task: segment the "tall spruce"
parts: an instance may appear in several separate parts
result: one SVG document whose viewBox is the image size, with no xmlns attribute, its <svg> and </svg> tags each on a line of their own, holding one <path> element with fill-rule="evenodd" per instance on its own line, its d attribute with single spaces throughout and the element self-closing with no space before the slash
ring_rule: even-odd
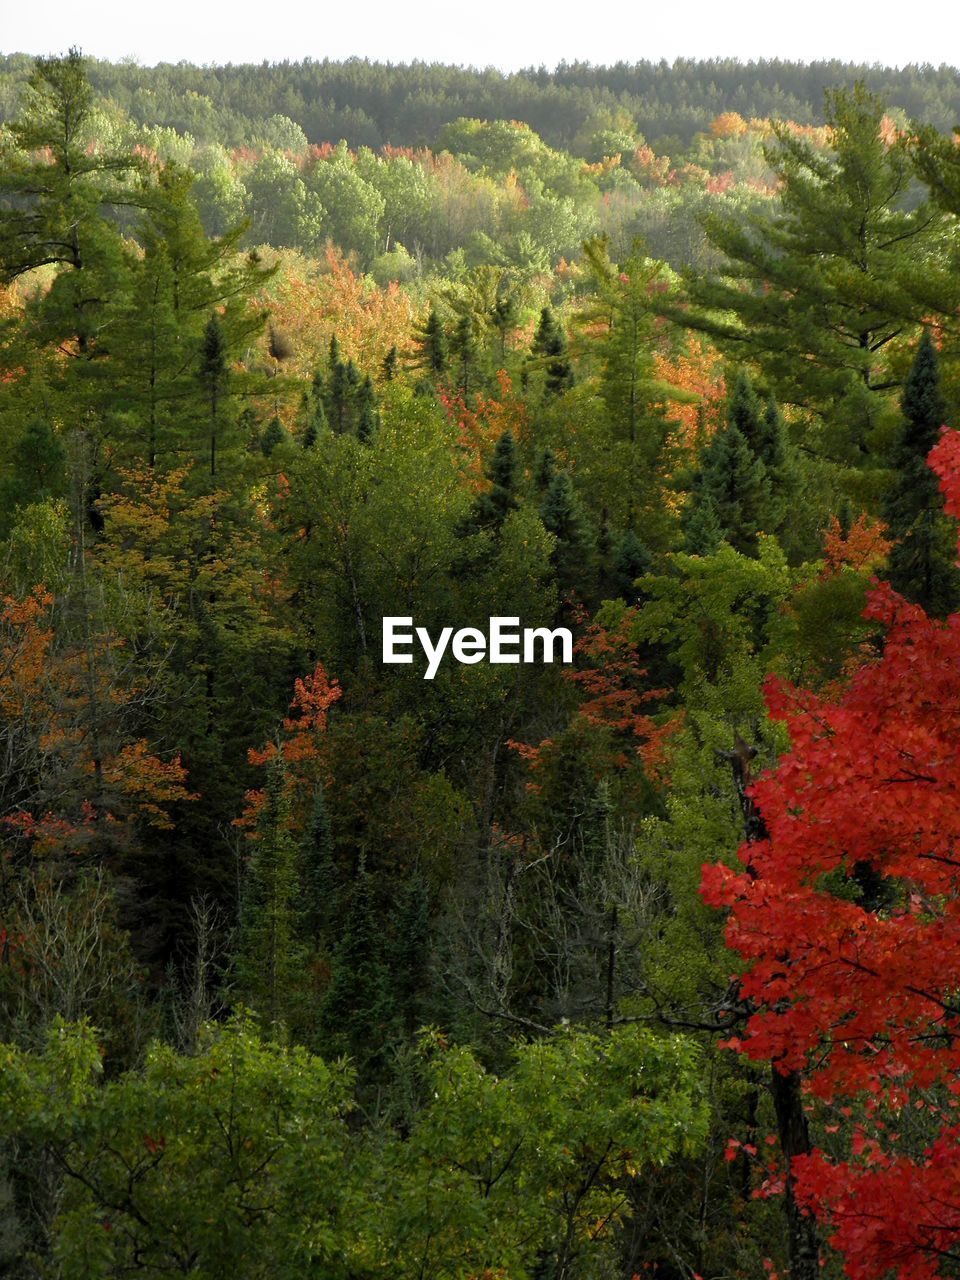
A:
<svg viewBox="0 0 960 1280">
<path fill-rule="evenodd" d="M 568 355 L 568 347 L 566 335 L 552 308 L 546 305 L 542 310 L 531 348 L 535 366 L 543 368 L 545 374 L 544 389 L 547 395 L 558 395 L 573 384 L 573 367 Z"/>
<path fill-rule="evenodd" d="M 895 589 L 934 616 L 944 617 L 960 608 L 960 574 L 956 566 L 956 526 L 943 513 L 943 501 L 936 475 L 925 462 L 947 418 L 947 407 L 941 391 L 938 355 L 928 329 L 922 336 L 901 399 L 904 422 L 891 454 L 894 471 L 893 485 L 883 509 L 890 536 L 895 539 L 885 576 Z"/>
<path fill-rule="evenodd" d="M 237 990 L 244 1002 L 254 1009 L 275 1034 L 290 1026 L 295 1019 L 302 988 L 304 954 L 298 943 L 300 887 L 298 877 L 298 850 L 290 828 L 290 810 L 283 756 L 278 750 L 269 764 L 264 802 L 257 822 L 256 833 L 243 887 L 239 936 L 235 965 Z"/>
</svg>

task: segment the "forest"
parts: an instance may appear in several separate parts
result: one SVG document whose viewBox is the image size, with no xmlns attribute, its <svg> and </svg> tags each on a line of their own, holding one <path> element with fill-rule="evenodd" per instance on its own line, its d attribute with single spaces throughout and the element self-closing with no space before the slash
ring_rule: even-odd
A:
<svg viewBox="0 0 960 1280">
<path fill-rule="evenodd" d="M 936 1280 L 960 1274 L 960 71 L 776 62 L 573 65 L 516 73 L 355 61 L 219 67 L 114 65 L 71 52 L 57 57 L 0 56 L 0 1276 L 29 1280 L 188 1276 L 208 1280 Z M 400 618 L 436 637 L 500 620 L 572 634 L 572 661 L 477 662 L 410 645 L 411 663 L 384 662 L 385 622 Z"/>
</svg>

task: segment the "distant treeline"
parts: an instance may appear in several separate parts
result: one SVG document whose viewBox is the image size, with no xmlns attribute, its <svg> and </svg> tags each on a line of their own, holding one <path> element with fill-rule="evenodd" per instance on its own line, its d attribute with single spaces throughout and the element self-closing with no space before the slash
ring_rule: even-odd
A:
<svg viewBox="0 0 960 1280">
<path fill-rule="evenodd" d="M 352 59 L 344 62 L 308 60 L 275 64 L 199 67 L 184 63 L 152 67 L 92 60 L 89 64 L 93 86 L 140 123 L 171 126 L 201 141 L 240 146 L 262 132 L 262 121 L 279 114 L 298 122 L 312 143 L 345 139 L 351 146 L 432 145 L 443 126 L 460 117 L 524 120 L 552 146 L 577 151 L 579 140 L 597 117 L 628 114 L 649 141 L 661 149 L 678 150 L 722 111 L 736 111 L 745 117 L 779 117 L 810 124 L 823 123 L 823 91 L 861 81 L 894 109 L 948 130 L 960 120 L 960 70 L 954 67 L 910 66 L 901 70 L 831 61 L 804 63 L 775 60 L 741 63 L 737 59 L 623 62 L 607 68 L 583 63 L 561 64 L 555 71 L 530 69 L 511 74 L 424 63 L 397 66 Z M 14 115 L 19 86 L 33 65 L 26 53 L 0 56 L 0 123 Z"/>
</svg>

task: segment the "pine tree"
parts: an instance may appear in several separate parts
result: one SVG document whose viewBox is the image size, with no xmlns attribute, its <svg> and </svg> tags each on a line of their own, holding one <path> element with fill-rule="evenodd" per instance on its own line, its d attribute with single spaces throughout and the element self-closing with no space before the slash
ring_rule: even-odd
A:
<svg viewBox="0 0 960 1280">
<path fill-rule="evenodd" d="M 202 340 L 199 376 L 207 396 L 209 416 L 209 453 L 211 478 L 217 475 L 217 453 L 220 431 L 221 404 L 226 391 L 228 375 L 227 346 L 219 315 L 213 311 L 205 328 Z"/>
<path fill-rule="evenodd" d="M 416 1031 L 423 1020 L 425 991 L 428 984 L 431 942 L 429 893 L 423 877 L 418 872 L 399 888 L 391 914 L 389 938 L 386 948 L 386 958 L 392 978 L 393 994 L 397 1015 L 408 1035 Z"/>
<path fill-rule="evenodd" d="M 335 951 L 331 979 L 320 1014 L 320 1027 L 330 1053 L 349 1053 L 363 1069 L 374 1067 L 382 1056 L 393 1006 L 390 974 L 384 962 L 384 929 L 374 906 L 372 881 L 365 865 L 361 865 L 350 895 L 342 937 Z"/>
<path fill-rule="evenodd" d="M 320 784 L 315 791 L 310 819 L 302 840 L 300 870 L 301 905 L 300 916 L 303 932 L 316 948 L 328 936 L 339 917 L 341 884 L 335 857 L 333 838 L 326 800 L 325 788 Z"/>
<path fill-rule="evenodd" d="M 120 283 L 127 256 L 118 226 L 104 215 L 118 180 L 141 167 L 134 156 L 109 156 L 91 145 L 93 94 L 80 51 L 72 48 L 65 57 L 38 58 L 26 83 L 22 111 L 8 128 L 17 150 L 5 157 L 0 175 L 0 284 L 6 284 L 39 266 L 55 265 L 58 273 L 33 310 L 32 325 L 37 346 L 60 345 L 77 356 L 90 359 L 104 354 L 106 333 L 102 325 L 109 302 Z M 123 196 L 131 204 L 140 197 L 131 190 Z"/>
<path fill-rule="evenodd" d="M 449 362 L 448 345 L 443 325 L 435 307 L 431 307 L 426 323 L 421 327 L 415 329 L 413 342 L 418 353 L 412 362 L 412 367 L 420 369 L 435 379 L 440 377 L 446 372 Z"/>
<path fill-rule="evenodd" d="M 556 456 L 550 447 L 544 447 L 538 457 L 534 473 L 534 483 L 539 491 L 548 489 L 556 473 Z"/>
<path fill-rule="evenodd" d="M 537 364 L 545 369 L 545 393 L 549 395 L 559 395 L 573 384 L 573 368 L 567 353 L 568 349 L 566 336 L 551 307 L 546 305 L 542 310 L 531 348 L 531 352 Z"/>
<path fill-rule="evenodd" d="M 589 579 L 591 562 L 594 558 L 595 534 L 584 508 L 567 473 L 562 471 L 555 474 L 545 495 L 540 510 L 541 519 L 545 527 L 556 539 L 552 560 L 561 589 L 566 592 Z"/>
<path fill-rule="evenodd" d="M 66 454 L 58 436 L 45 417 L 36 416 L 31 418 L 13 448 L 8 474 L 0 483 L 0 528 L 14 515 L 15 509 L 53 497 L 63 496 L 66 492 Z"/>
<path fill-rule="evenodd" d="M 960 608 L 960 574 L 956 566 L 956 537 L 954 524 L 945 517 L 937 477 L 926 464 L 926 457 L 937 441 L 948 412 L 940 387 L 939 361 L 930 333 L 925 329 L 905 386 L 901 402 L 904 424 L 892 452 L 894 482 L 883 511 L 890 536 L 895 539 L 885 576 L 894 588 L 933 616 L 944 617 Z"/>
<path fill-rule="evenodd" d="M 302 436 L 302 445 L 305 449 L 314 447 L 318 439 L 324 434 L 328 427 L 327 417 L 322 394 L 314 392 L 311 396 L 308 405 L 308 420 Z"/>
<path fill-rule="evenodd" d="M 269 458 L 275 449 L 288 440 L 289 436 L 281 420 L 278 415 L 274 415 L 263 432 L 260 441 L 261 450 L 264 456 Z"/>
<path fill-rule="evenodd" d="M 716 524 L 723 539 L 743 554 L 753 556 L 757 553 L 757 534 L 764 531 L 764 519 L 769 511 L 770 485 L 764 466 L 750 447 L 742 431 L 731 421 L 716 431 L 705 451 L 684 520 L 688 549 L 698 554 L 708 553 Z"/>
<path fill-rule="evenodd" d="M 338 434 L 342 434 L 346 431 L 348 423 L 348 404 L 350 390 L 348 380 L 346 363 L 340 359 L 338 339 L 332 337 L 330 347 L 329 375 L 326 390 L 326 414 L 331 425 Z"/>
<path fill-rule="evenodd" d="M 492 486 L 489 490 L 479 495 L 474 504 L 471 520 L 472 528 L 499 530 L 508 513 L 518 505 L 516 490 L 518 464 L 516 446 L 512 432 L 508 429 L 500 436 L 485 473 Z"/>
<path fill-rule="evenodd" d="M 652 558 L 648 549 L 633 530 L 627 530 L 614 544 L 611 576 L 611 580 L 617 594 L 628 600 L 635 599 L 637 595 L 636 581 L 652 571 Z"/>
<path fill-rule="evenodd" d="M 507 346 L 507 339 L 511 331 L 517 327 L 519 311 L 515 294 L 510 291 L 498 294 L 490 314 L 490 320 L 499 337 L 499 354 L 501 365 L 506 362 Z"/>
<path fill-rule="evenodd" d="M 398 347 L 394 344 L 384 358 L 382 364 L 382 373 L 385 381 L 392 382 L 396 375 L 398 367 Z"/>
<path fill-rule="evenodd" d="M 359 440 L 364 443 L 369 443 L 373 438 L 377 430 L 379 418 L 376 406 L 376 399 L 372 380 L 368 374 L 363 380 L 356 394 L 356 433 Z"/>
<path fill-rule="evenodd" d="M 480 357 L 480 351 L 472 315 L 466 313 L 458 319 L 450 346 L 452 355 L 457 359 L 457 383 L 464 396 L 469 395 L 476 378 L 476 372 Z"/>
<path fill-rule="evenodd" d="M 259 820 L 243 889 L 240 930 L 235 965 L 238 993 L 275 1033 L 295 1020 L 304 960 L 303 949 L 296 944 L 299 924 L 297 906 L 300 895 L 297 870 L 298 852 L 289 827 L 290 813 L 283 757 L 278 751 L 269 764 L 265 801 Z"/>
<path fill-rule="evenodd" d="M 930 308 L 915 280 L 942 230 L 929 205 L 903 199 L 913 177 L 907 149 L 889 145 L 883 133 L 884 103 L 860 86 L 826 94 L 826 121 L 831 129 L 830 151 L 826 155 L 784 123 L 773 125 L 774 142 L 764 153 L 781 186 L 777 209 L 743 214 L 716 209 L 703 222 L 710 240 L 727 258 L 716 272 L 689 275 L 689 297 L 681 306 L 664 296 L 659 309 L 685 327 L 702 330 L 739 359 L 747 352 L 782 402 L 820 412 L 825 453 L 855 461 L 869 448 L 883 395 L 896 381 L 885 361 L 889 344 L 918 323 Z"/>
</svg>

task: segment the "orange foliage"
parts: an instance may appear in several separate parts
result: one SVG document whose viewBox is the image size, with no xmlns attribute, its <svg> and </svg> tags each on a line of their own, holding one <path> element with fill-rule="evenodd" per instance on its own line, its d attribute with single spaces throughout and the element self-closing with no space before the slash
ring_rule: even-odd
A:
<svg viewBox="0 0 960 1280">
<path fill-rule="evenodd" d="M 510 430 L 519 443 L 523 440 L 529 428 L 529 413 L 525 400 L 514 392 L 512 380 L 504 369 L 497 372 L 498 392 L 492 395 L 476 394 L 473 408 L 468 406 L 462 394 L 441 388 L 438 394 L 449 419 L 457 425 L 460 445 L 464 456 L 465 470 L 471 487 L 478 490 L 484 483 L 483 468 L 486 455 L 505 430 Z"/>
<path fill-rule="evenodd" d="M 292 801 L 291 808 L 295 817 L 303 814 L 304 806 L 318 781 L 318 770 L 320 757 L 319 740 L 327 729 L 329 709 L 342 697 L 343 691 L 337 679 L 328 676 L 322 663 L 318 662 L 311 674 L 295 680 L 293 697 L 289 707 L 290 714 L 282 721 L 282 733 L 277 740 L 266 744 L 262 749 L 250 748 L 247 757 L 253 766 L 263 766 L 280 754 L 284 762 L 286 786 Z M 233 823 L 253 835 L 266 793 L 256 789 L 246 792 L 244 813 Z"/>
<path fill-rule="evenodd" d="M 374 375 L 392 346 L 406 347 L 414 317 L 414 308 L 407 294 L 394 281 L 380 289 L 370 278 L 355 273 L 338 250 L 328 246 L 322 266 L 293 253 L 280 254 L 280 269 L 258 301 L 269 309 L 274 326 L 290 339 L 296 353 L 287 368 L 302 375 L 311 374 L 325 356 L 332 334 L 337 336 L 344 359 L 352 358 L 361 369 Z"/>
<path fill-rule="evenodd" d="M 862 512 L 844 536 L 837 516 L 832 516 L 825 536 L 824 553 L 826 564 L 823 577 L 838 573 L 846 565 L 858 570 L 873 570 L 885 560 L 893 544 L 885 537 L 886 527 L 881 521 L 872 519 Z"/>
<path fill-rule="evenodd" d="M 710 135 L 717 138 L 739 137 L 746 134 L 750 127 L 740 114 L 734 111 L 730 111 L 719 114 L 711 123 L 710 128 Z"/>
<path fill-rule="evenodd" d="M 685 350 L 679 356 L 670 356 L 657 353 L 654 357 L 656 376 L 660 380 L 699 397 L 699 401 L 688 403 L 670 403 L 669 416 L 675 425 L 671 443 L 691 451 L 698 445 L 701 434 L 710 437 L 721 419 L 727 389 L 718 352 L 705 339 L 691 335 L 687 337 Z"/>
<path fill-rule="evenodd" d="M 113 846 L 131 841 L 136 821 L 155 827 L 171 827 L 167 805 L 194 798 L 185 788 L 186 774 L 178 754 L 166 761 L 154 754 L 145 738 L 129 738 L 127 729 L 143 691 L 117 677 L 122 641 L 112 634 L 98 633 L 82 644 L 59 641 L 54 618 L 54 597 L 41 586 L 22 599 L 6 596 L 0 615 L 0 749 L 5 760 L 4 788 L 5 810 L 0 819 L 5 829 L 31 841 L 35 853 L 79 852 L 96 838 Z"/>
</svg>

